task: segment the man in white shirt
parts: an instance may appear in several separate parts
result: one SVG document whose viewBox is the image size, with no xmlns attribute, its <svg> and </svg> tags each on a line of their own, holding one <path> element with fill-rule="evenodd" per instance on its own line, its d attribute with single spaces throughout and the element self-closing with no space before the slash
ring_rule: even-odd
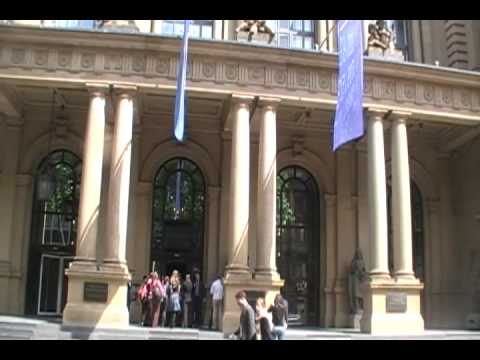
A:
<svg viewBox="0 0 480 360">
<path fill-rule="evenodd" d="M 222 278 L 219 276 L 217 276 L 215 281 L 212 284 L 210 288 L 210 293 L 212 297 L 213 311 L 213 328 L 216 330 L 221 330 L 222 313 L 223 297 L 223 289 Z"/>
</svg>

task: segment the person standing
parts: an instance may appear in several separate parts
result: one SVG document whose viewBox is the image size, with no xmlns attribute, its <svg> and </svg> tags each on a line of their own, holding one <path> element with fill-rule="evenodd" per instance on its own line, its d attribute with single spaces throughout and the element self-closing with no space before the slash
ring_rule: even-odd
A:
<svg viewBox="0 0 480 360">
<path fill-rule="evenodd" d="M 170 283 L 167 292 L 167 299 L 168 297 L 167 306 L 167 326 L 173 328 L 176 324 L 177 318 L 181 312 L 181 303 L 180 292 L 181 290 L 178 276 L 172 275 L 170 279 Z"/>
<path fill-rule="evenodd" d="M 236 301 L 241 310 L 240 319 L 240 325 L 238 329 L 233 333 L 238 336 L 240 340 L 256 340 L 256 334 L 255 315 L 254 311 L 247 301 L 246 294 L 244 291 L 239 291 L 235 296 Z"/>
<path fill-rule="evenodd" d="M 272 313 L 273 330 L 272 333 L 274 339 L 280 340 L 284 340 L 286 330 L 288 325 L 288 306 L 285 299 L 279 294 L 277 294 L 274 300 L 274 304 L 267 310 Z"/>
<path fill-rule="evenodd" d="M 204 287 L 200 277 L 200 272 L 197 268 L 194 271 L 194 279 L 192 289 L 192 294 L 193 316 L 193 323 L 195 327 L 201 327 L 201 312 L 202 308 Z"/>
<path fill-rule="evenodd" d="M 192 325 L 192 316 L 193 312 L 192 305 L 192 291 L 193 285 L 190 274 L 186 274 L 186 278 L 182 286 L 182 292 L 183 296 L 182 297 L 184 306 L 183 309 L 183 328 L 188 327 L 189 329 Z"/>
<path fill-rule="evenodd" d="M 170 280 L 171 279 L 167 276 L 166 275 L 163 279 L 162 283 L 165 290 L 165 296 L 162 301 L 160 309 L 160 326 L 166 326 L 166 318 L 168 303 L 167 289 L 169 288 Z"/>
<path fill-rule="evenodd" d="M 217 276 L 215 281 L 212 284 L 210 288 L 210 293 L 212 298 L 213 316 L 213 326 L 214 330 L 221 330 L 223 301 L 223 287 L 222 280 L 221 276 Z"/>
<path fill-rule="evenodd" d="M 259 323 L 260 337 L 261 340 L 273 340 L 272 331 L 273 326 L 271 319 L 271 314 L 267 310 L 264 298 L 257 298 L 256 305 L 256 321 Z"/>
<path fill-rule="evenodd" d="M 139 289 L 137 295 L 138 300 L 141 302 L 141 326 L 144 326 L 146 323 L 146 319 L 148 308 L 148 291 L 147 287 L 148 277 L 144 274 L 142 284 Z"/>
<path fill-rule="evenodd" d="M 161 320 L 160 316 L 161 304 L 162 300 L 165 296 L 165 290 L 162 283 L 159 278 L 158 273 L 154 272 L 151 281 L 150 289 L 151 293 L 151 297 L 152 327 L 157 327 L 159 324 L 159 320 Z"/>
</svg>

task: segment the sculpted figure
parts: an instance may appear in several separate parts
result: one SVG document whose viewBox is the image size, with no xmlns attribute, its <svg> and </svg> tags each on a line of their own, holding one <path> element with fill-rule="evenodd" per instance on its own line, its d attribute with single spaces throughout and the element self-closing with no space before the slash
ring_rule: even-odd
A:
<svg viewBox="0 0 480 360">
<path fill-rule="evenodd" d="M 352 314 L 358 314 L 359 310 L 363 310 L 363 306 L 361 293 L 360 286 L 362 282 L 366 279 L 367 275 L 363 258 L 360 249 L 357 249 L 354 257 L 351 264 L 351 267 L 348 278 L 349 296 L 350 309 Z"/>
<path fill-rule="evenodd" d="M 266 20 L 244 20 L 236 29 L 235 31 L 238 35 L 239 31 L 248 32 L 248 41 L 251 41 L 253 36 L 258 33 L 264 33 L 269 35 L 269 43 L 271 43 L 274 37 L 274 33 L 268 26 L 266 23 Z"/>
</svg>

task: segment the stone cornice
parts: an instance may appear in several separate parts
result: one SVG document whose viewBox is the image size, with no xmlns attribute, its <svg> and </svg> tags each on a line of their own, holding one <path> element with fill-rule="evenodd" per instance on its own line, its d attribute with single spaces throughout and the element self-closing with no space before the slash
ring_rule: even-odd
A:
<svg viewBox="0 0 480 360">
<path fill-rule="evenodd" d="M 103 81 L 111 84 L 120 83 L 135 85 L 143 91 L 161 91 L 174 92 L 180 39 L 154 35 L 125 34 L 0 26 L 0 79 L 32 79 L 64 82 L 79 87 L 104 75 Z M 262 47 L 234 42 L 192 40 L 189 47 L 190 55 L 187 77 L 189 90 L 224 93 L 243 93 L 247 95 L 278 97 L 285 103 L 317 102 L 321 106 L 333 109 L 336 101 L 337 58 L 336 54 Z M 392 110 L 412 112 L 414 116 L 430 119 L 440 118 L 455 119 L 467 123 L 480 122 L 480 74 L 476 73 L 407 63 L 397 63 L 365 59 L 364 103 L 366 107 L 373 106 Z"/>
</svg>

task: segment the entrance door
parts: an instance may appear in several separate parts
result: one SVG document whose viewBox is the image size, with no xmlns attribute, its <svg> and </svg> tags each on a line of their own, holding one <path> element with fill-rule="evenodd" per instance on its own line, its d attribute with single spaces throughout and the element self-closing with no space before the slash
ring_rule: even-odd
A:
<svg viewBox="0 0 480 360">
<path fill-rule="evenodd" d="M 69 264 L 73 259 L 72 257 L 68 257 L 55 255 L 43 254 L 41 258 L 40 273 L 38 306 L 37 307 L 37 314 L 47 316 L 56 316 L 61 314 L 65 305 L 68 287 L 67 282 L 67 278 L 65 275 L 65 271 Z"/>
<path fill-rule="evenodd" d="M 289 304 L 290 321 L 294 324 L 303 325 L 317 325 L 319 321 L 319 295 L 320 291 L 319 260 L 319 200 L 317 186 L 312 176 L 305 170 L 299 167 L 288 167 L 279 172 L 277 184 L 277 267 L 281 277 L 286 281 L 282 292 Z"/>
<path fill-rule="evenodd" d="M 205 191 L 204 178 L 199 168 L 191 161 L 181 158 L 175 158 L 166 162 L 159 170 L 155 177 L 152 216 L 151 263 L 151 269 L 156 271 L 163 275 L 170 275 L 173 270 L 178 270 L 184 279 L 186 273 L 192 273 L 193 269 L 197 268 L 202 272 L 203 257 L 204 216 L 205 202 Z"/>
<path fill-rule="evenodd" d="M 69 151 L 59 150 L 53 152 L 41 162 L 35 177 L 35 187 L 32 205 L 32 214 L 31 237 L 28 260 L 27 283 L 25 299 L 25 313 L 31 315 L 61 315 L 66 298 L 67 288 L 63 270 L 67 267 L 75 253 L 76 229 L 80 191 L 81 167 L 81 160 Z"/>
</svg>

